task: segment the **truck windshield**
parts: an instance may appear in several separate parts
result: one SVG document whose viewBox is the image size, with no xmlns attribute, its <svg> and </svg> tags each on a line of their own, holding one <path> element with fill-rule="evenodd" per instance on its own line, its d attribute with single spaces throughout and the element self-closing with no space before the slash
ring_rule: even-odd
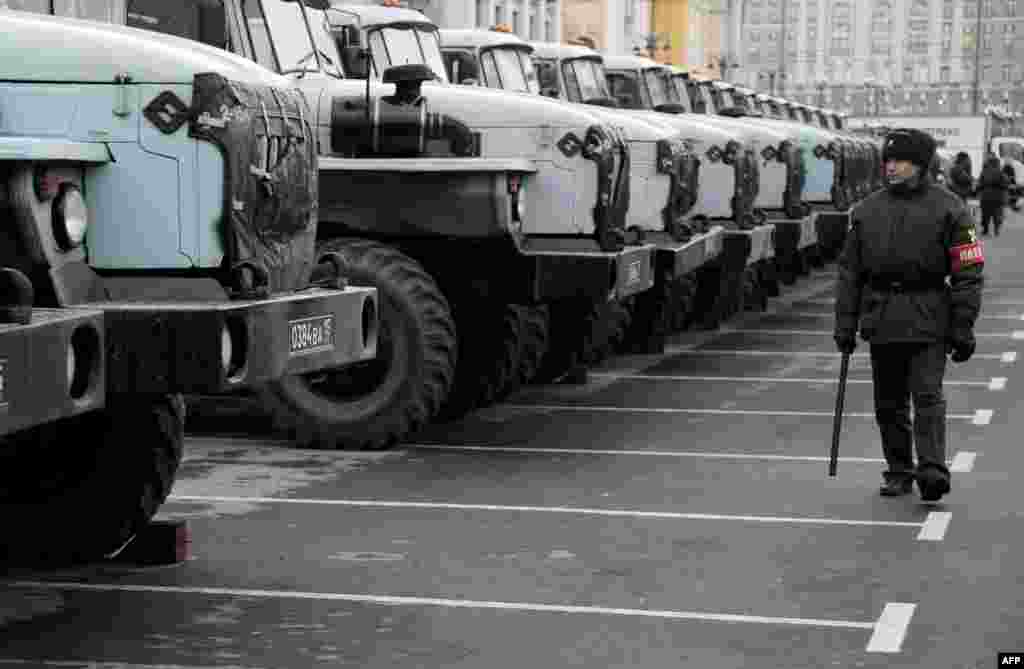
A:
<svg viewBox="0 0 1024 669">
<path fill-rule="evenodd" d="M 632 109 L 644 109 L 640 86 L 640 80 L 638 74 L 634 71 L 607 72 L 606 79 L 611 95 L 623 108 Z"/>
<path fill-rule="evenodd" d="M 645 82 L 651 98 L 651 103 L 653 107 L 669 103 L 671 100 L 669 91 L 663 73 L 660 69 L 651 68 L 644 70 L 643 74 Z"/>
<path fill-rule="evenodd" d="M 527 72 L 528 67 L 532 72 L 532 66 L 520 59 L 519 49 L 501 48 L 490 48 L 483 52 L 481 56 L 486 86 L 493 88 L 498 88 L 508 91 L 532 93 L 537 92 L 531 87 Z"/>
<path fill-rule="evenodd" d="M 223 49 L 229 48 L 225 10 L 221 0 L 183 0 L 172 3 L 165 0 L 128 0 L 125 24 L 128 26 L 171 35 L 203 43 Z"/>
<path fill-rule="evenodd" d="M 576 58 L 563 61 L 562 66 L 563 75 L 566 81 L 568 100 L 575 102 L 584 102 L 597 98 L 609 98 L 609 93 L 603 65 L 599 62 L 590 58 Z"/>
<path fill-rule="evenodd" d="M 430 67 L 439 81 L 449 83 L 436 30 L 401 26 L 385 26 L 369 30 L 368 42 L 375 66 L 378 72 L 382 72 L 389 67 L 410 64 L 423 64 Z"/>
<path fill-rule="evenodd" d="M 317 58 L 313 48 L 318 49 L 321 62 L 336 76 L 340 76 L 337 63 L 336 52 L 329 35 L 323 28 L 325 20 L 323 12 L 319 11 L 307 10 L 311 25 L 322 39 L 315 46 L 303 19 L 300 6 L 297 2 L 285 2 L 281 0 L 262 0 L 263 11 L 271 39 L 277 54 L 281 72 L 318 72 Z M 253 33 L 263 29 L 256 16 L 247 16 L 247 20 Z"/>
<path fill-rule="evenodd" d="M 717 112 L 718 108 L 715 100 L 715 96 L 711 93 L 710 84 L 701 84 L 698 88 L 700 95 L 704 101 L 705 111 L 706 114 L 713 114 Z"/>
<path fill-rule="evenodd" d="M 686 81 L 681 75 L 674 75 L 669 78 L 675 93 L 676 101 L 685 108 L 686 113 L 692 112 L 692 107 L 687 86 Z"/>
</svg>

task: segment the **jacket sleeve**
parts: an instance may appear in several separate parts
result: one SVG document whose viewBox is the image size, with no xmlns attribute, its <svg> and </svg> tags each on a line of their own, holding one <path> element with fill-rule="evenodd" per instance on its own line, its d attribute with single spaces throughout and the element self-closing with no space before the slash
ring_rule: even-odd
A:
<svg viewBox="0 0 1024 669">
<path fill-rule="evenodd" d="M 983 270 L 985 263 L 983 245 L 977 238 L 975 225 L 972 217 L 966 207 L 958 203 L 948 214 L 948 227 L 946 239 L 947 257 L 951 285 L 952 305 L 951 322 L 954 333 L 972 329 L 980 311 L 984 281 Z"/>
<path fill-rule="evenodd" d="M 859 322 L 862 286 L 861 247 L 860 239 L 862 222 L 857 218 L 858 212 L 856 207 L 850 214 L 851 222 L 838 263 L 838 275 L 835 291 L 835 335 L 855 336 Z"/>
</svg>

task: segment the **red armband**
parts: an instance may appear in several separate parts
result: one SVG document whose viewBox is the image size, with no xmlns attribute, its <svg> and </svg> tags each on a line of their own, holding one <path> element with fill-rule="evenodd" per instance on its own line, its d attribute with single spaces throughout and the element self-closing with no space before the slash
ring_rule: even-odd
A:
<svg viewBox="0 0 1024 669">
<path fill-rule="evenodd" d="M 967 267 L 984 264 L 983 248 L 981 242 L 975 241 L 971 243 L 953 246 L 949 251 L 952 267 L 952 271 L 955 272 Z"/>
</svg>

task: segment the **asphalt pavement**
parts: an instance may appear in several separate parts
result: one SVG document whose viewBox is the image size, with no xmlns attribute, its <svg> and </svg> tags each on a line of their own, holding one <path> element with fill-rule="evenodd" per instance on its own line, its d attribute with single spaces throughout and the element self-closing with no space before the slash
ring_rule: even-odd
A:
<svg viewBox="0 0 1024 669">
<path fill-rule="evenodd" d="M 1024 650 L 1024 535 L 1021 531 L 1024 415 L 1016 411 L 1024 381 L 1018 358 L 1024 351 L 1024 272 L 1014 255 L 1024 244 L 1024 217 L 1011 217 L 1000 238 L 984 238 L 988 279 L 974 360 L 947 368 L 948 456 L 954 490 L 938 504 L 877 496 L 883 463 L 874 419 L 866 345 L 852 359 L 837 477 L 826 476 L 839 363 L 831 338 L 834 264 L 786 288 L 765 314 L 746 313 L 719 331 L 680 334 L 663 355 L 620 356 L 599 367 L 584 386 L 529 386 L 504 403 L 453 424 L 431 426 L 397 450 L 379 453 L 306 452 L 259 436 L 192 435 L 179 481 L 159 517 L 188 519 L 193 555 L 183 564 L 145 568 L 111 562 L 58 571 L 9 573 L 0 580 L 0 666 L 119 669 L 360 667 L 591 668 L 995 667 L 997 651 Z"/>
</svg>

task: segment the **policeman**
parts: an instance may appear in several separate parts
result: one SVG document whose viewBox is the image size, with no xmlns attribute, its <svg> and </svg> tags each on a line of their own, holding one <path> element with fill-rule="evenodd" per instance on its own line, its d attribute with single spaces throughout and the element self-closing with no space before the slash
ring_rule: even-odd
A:
<svg viewBox="0 0 1024 669">
<path fill-rule="evenodd" d="M 915 478 L 923 501 L 935 501 L 950 490 L 950 473 L 945 463 L 946 409 L 942 386 L 948 352 L 956 363 L 966 362 L 975 351 L 974 324 L 980 310 L 984 261 L 982 245 L 977 239 L 973 221 L 961 197 L 932 182 L 928 172 L 937 148 L 932 136 L 917 130 L 897 129 L 885 136 L 882 157 L 887 186 L 869 195 L 851 211 L 851 224 L 840 260 L 836 292 L 834 340 L 840 351 L 852 352 L 857 346 L 857 330 L 870 347 L 876 416 L 887 466 L 880 491 L 885 497 L 910 494 Z M 917 463 L 914 467 L 912 443 L 916 445 Z M 913 423 L 910 414 L 910 398 L 914 405 Z"/>
</svg>

